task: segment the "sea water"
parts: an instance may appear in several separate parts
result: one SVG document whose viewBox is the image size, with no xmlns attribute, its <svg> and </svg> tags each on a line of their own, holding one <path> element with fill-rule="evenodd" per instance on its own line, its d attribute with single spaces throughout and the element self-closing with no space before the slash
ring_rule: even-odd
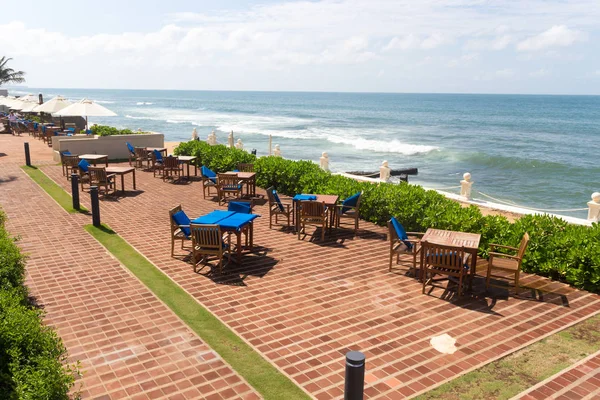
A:
<svg viewBox="0 0 600 400">
<path fill-rule="evenodd" d="M 165 133 L 165 141 L 189 141 L 194 127 L 202 140 L 214 129 L 220 143 L 227 143 L 227 134 L 233 130 L 235 139 L 241 138 L 246 149 L 256 149 L 259 156 L 268 153 L 268 135 L 273 136 L 273 146 L 278 143 L 285 158 L 318 161 L 323 151 L 328 152 L 332 171 L 377 171 L 385 159 L 393 169 L 417 167 L 420 173 L 409 181 L 434 188 L 457 187 L 464 171 L 472 174 L 474 197 L 490 200 L 480 193 L 521 206 L 548 209 L 584 208 L 592 192 L 600 190 L 600 96 L 484 95 L 456 94 L 384 94 L 350 93 L 123 90 L 77 89 L 29 89 L 9 90 L 12 95 L 41 92 L 46 100 L 59 94 L 75 101 L 85 97 L 95 100 L 117 113 L 117 117 L 104 118 L 90 117 L 90 123 L 108 124 L 122 128 L 149 130 Z M 558 214 L 586 217 L 585 211 L 562 212 Z"/>
</svg>

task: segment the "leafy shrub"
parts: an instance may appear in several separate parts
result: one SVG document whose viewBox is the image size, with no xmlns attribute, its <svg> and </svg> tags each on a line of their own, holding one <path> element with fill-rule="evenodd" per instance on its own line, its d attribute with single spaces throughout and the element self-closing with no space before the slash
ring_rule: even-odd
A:
<svg viewBox="0 0 600 400">
<path fill-rule="evenodd" d="M 43 312 L 29 304 L 27 289 L 23 286 L 24 278 L 24 257 L 20 252 L 13 239 L 4 228 L 5 214 L 0 211 L 0 392 L 3 399 L 69 399 L 68 393 L 74 382 L 74 376 L 79 371 L 63 364 L 66 360 L 66 349 L 54 330 L 43 323 Z"/>
<path fill-rule="evenodd" d="M 129 129 L 124 129 L 120 130 L 114 127 L 101 125 L 93 125 L 90 129 L 92 134 L 100 136 L 126 135 L 137 134 L 142 134 L 147 132 L 133 131 Z"/>
<path fill-rule="evenodd" d="M 524 232 L 529 232 L 531 240 L 523 261 L 523 270 L 566 282 L 575 286 L 596 292 L 600 291 L 600 224 L 596 223 L 591 227 L 572 225 L 559 218 L 546 215 L 527 215 L 512 223 L 502 216 L 484 216 L 476 206 L 464 207 L 436 192 L 405 183 L 397 184 L 360 182 L 321 170 L 315 163 L 308 161 L 296 161 L 273 157 L 256 158 L 246 152 L 221 146 L 211 146 L 201 140 L 179 144 L 174 154 L 196 155 L 201 163 L 218 172 L 231 170 L 240 162 L 254 162 L 257 184 L 263 188 L 274 186 L 280 192 L 289 196 L 301 193 L 335 194 L 343 198 L 363 190 L 361 201 L 361 218 L 382 226 L 394 215 L 410 231 L 425 231 L 428 227 L 476 233 L 481 234 L 479 255 L 487 258 L 490 242 L 518 247 Z"/>
</svg>

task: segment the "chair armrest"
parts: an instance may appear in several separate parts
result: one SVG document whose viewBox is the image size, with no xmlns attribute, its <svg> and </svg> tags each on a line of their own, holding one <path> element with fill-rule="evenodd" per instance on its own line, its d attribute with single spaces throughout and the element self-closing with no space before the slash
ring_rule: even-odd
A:
<svg viewBox="0 0 600 400">
<path fill-rule="evenodd" d="M 491 244 L 493 243 L 489 244 L 491 250 L 493 250 L 495 248 L 500 248 L 507 249 L 517 251 L 520 249 L 510 246 L 495 244 Z"/>
<path fill-rule="evenodd" d="M 415 236 L 420 237 L 424 236 L 425 233 L 419 232 L 407 232 L 407 235 L 411 236 Z"/>
<path fill-rule="evenodd" d="M 490 257 L 490 258 L 497 257 L 503 257 L 517 260 L 518 261 L 522 260 L 521 259 L 520 257 L 503 253 L 494 252 L 490 252 L 488 253 Z"/>
</svg>

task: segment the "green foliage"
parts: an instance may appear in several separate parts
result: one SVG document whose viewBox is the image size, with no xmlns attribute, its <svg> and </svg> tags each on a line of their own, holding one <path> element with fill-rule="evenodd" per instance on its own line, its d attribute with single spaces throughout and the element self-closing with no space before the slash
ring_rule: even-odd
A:
<svg viewBox="0 0 600 400">
<path fill-rule="evenodd" d="M 63 365 L 66 359 L 66 349 L 53 329 L 43 324 L 43 312 L 29 303 L 27 289 L 23 286 L 24 278 L 24 257 L 20 252 L 13 238 L 5 231 L 3 223 L 7 217 L 0 210 L 0 391 L 4 399 L 69 399 L 68 393 L 73 384 L 77 370 Z"/>
<path fill-rule="evenodd" d="M 322 170 L 313 162 L 288 160 L 276 157 L 261 157 L 254 161 L 257 184 L 264 188 L 274 185 L 280 193 L 290 196 L 300 193 L 338 194 L 342 199 L 363 190 L 361 201 L 361 218 L 383 226 L 392 216 L 396 217 L 408 231 L 424 231 L 429 227 L 482 234 L 479 251 L 481 257 L 487 257 L 490 242 L 517 247 L 525 231 L 530 234 L 531 240 L 523 261 L 523 270 L 566 282 L 580 288 L 596 292 L 600 291 L 600 223 L 589 227 L 569 224 L 561 219 L 546 215 L 524 216 L 512 224 L 504 216 L 484 216 L 476 206 L 464 207 L 434 191 L 407 184 L 373 184 L 331 174 Z M 219 172 L 233 169 L 238 162 L 252 162 L 253 156 L 247 153 L 222 146 L 211 146 L 199 140 L 180 144 L 175 154 L 196 155 L 204 165 Z"/>
<path fill-rule="evenodd" d="M 252 163 L 256 160 L 255 156 L 245 151 L 236 149 L 231 149 L 223 145 L 210 146 L 206 142 L 200 141 L 191 141 L 180 144 L 174 151 L 175 155 L 181 155 L 196 156 L 199 164 L 207 167 L 216 172 L 223 172 L 230 171 L 237 168 L 237 163 Z"/>
<path fill-rule="evenodd" d="M 147 132 L 132 131 L 129 129 L 122 129 L 120 130 L 114 127 L 101 125 L 93 125 L 90 129 L 94 135 L 103 136 L 123 135 L 140 134 L 146 133 Z"/>
</svg>

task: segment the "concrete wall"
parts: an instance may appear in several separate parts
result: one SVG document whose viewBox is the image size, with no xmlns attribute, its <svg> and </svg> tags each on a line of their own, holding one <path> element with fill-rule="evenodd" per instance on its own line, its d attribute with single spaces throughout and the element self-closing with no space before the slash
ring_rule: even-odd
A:
<svg viewBox="0 0 600 400">
<path fill-rule="evenodd" d="M 0 89 L 0 96 L 8 96 L 8 90 L 6 89 Z"/>
<path fill-rule="evenodd" d="M 54 151 L 54 160 L 60 163 L 60 156 L 59 152 L 65 151 L 69 151 L 74 154 L 107 154 L 110 160 L 121 159 L 127 159 L 129 155 L 126 142 L 130 143 L 135 147 L 164 147 L 164 134 L 156 133 L 148 133 L 146 134 L 119 135 L 99 137 L 99 136 L 76 135 L 67 137 L 63 136 L 56 136 L 52 138 L 52 147 Z"/>
</svg>

